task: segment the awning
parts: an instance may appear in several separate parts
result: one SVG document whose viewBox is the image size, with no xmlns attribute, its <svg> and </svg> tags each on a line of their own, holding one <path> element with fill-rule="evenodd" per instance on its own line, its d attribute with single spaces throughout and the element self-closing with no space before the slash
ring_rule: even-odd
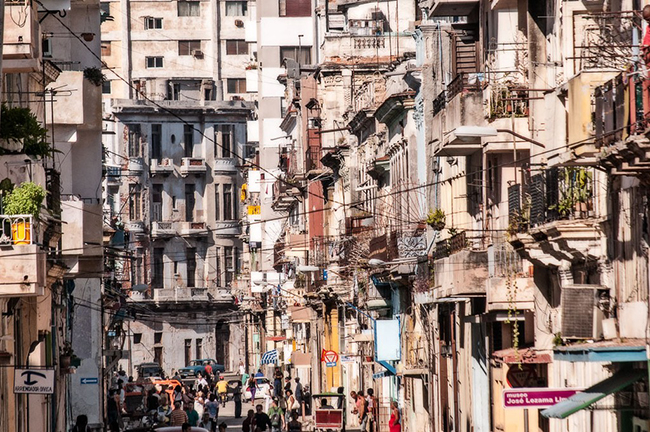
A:
<svg viewBox="0 0 650 432">
<path fill-rule="evenodd" d="M 293 366 L 298 367 L 311 367 L 311 353 L 305 353 L 297 351 L 293 351 L 291 355 L 291 362 Z"/>
<path fill-rule="evenodd" d="M 314 321 L 314 316 L 313 311 L 310 307 L 306 306 L 295 306 L 289 308 L 289 312 L 291 316 L 291 321 L 294 323 L 308 323 Z"/>
<path fill-rule="evenodd" d="M 545 353 L 541 353 L 529 348 L 523 348 L 516 351 L 514 348 L 509 348 L 493 352 L 491 357 L 496 360 L 500 361 L 507 364 L 547 364 L 552 362 L 551 354 Z"/>
<path fill-rule="evenodd" d="M 616 373 L 612 376 L 585 390 L 577 393 L 573 396 L 546 409 L 540 413 L 547 418 L 553 418 L 564 419 L 578 411 L 588 407 L 598 401 L 611 394 L 619 391 L 645 376 L 648 371 L 642 370 L 624 369 Z"/>
<path fill-rule="evenodd" d="M 352 342 L 358 342 L 356 343 L 363 342 L 371 342 L 375 339 L 374 338 L 372 333 L 368 332 L 369 333 L 360 333 L 352 335 L 351 334 L 351 338 Z"/>
</svg>

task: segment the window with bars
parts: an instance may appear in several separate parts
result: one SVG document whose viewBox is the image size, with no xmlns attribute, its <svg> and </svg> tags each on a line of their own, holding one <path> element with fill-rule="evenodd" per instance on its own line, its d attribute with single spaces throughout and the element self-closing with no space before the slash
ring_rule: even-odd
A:
<svg viewBox="0 0 650 432">
<path fill-rule="evenodd" d="M 152 57 L 147 57 L 145 58 L 146 62 L 146 68 L 162 68 L 163 66 L 163 57 L 161 56 L 154 56 Z"/>
<path fill-rule="evenodd" d="M 189 55 L 193 55 L 193 52 L 201 50 L 201 40 L 182 40 L 178 42 L 178 52 L 180 56 Z"/>
<path fill-rule="evenodd" d="M 233 195 L 232 197 L 233 190 L 232 185 L 228 184 L 223 184 L 223 207 L 224 220 L 233 220 L 234 213 L 233 210 Z"/>
<path fill-rule="evenodd" d="M 248 11 L 248 6 L 247 1 L 225 1 L 225 16 L 246 16 Z"/>
<path fill-rule="evenodd" d="M 226 40 L 226 55 L 247 55 L 249 52 L 248 47 L 248 43 L 244 40 Z"/>
<path fill-rule="evenodd" d="M 141 135 L 141 129 L 139 124 L 129 124 L 126 125 L 128 132 L 128 149 L 129 157 L 141 157 L 141 145 L 140 141 Z"/>
<path fill-rule="evenodd" d="M 152 275 L 152 279 L 151 283 L 153 288 L 163 288 L 163 281 L 164 267 L 163 260 L 164 248 L 158 248 L 153 249 Z"/>
<path fill-rule="evenodd" d="M 144 26 L 145 30 L 158 29 L 162 29 L 162 20 L 164 19 L 157 17 L 145 17 L 144 20 Z"/>
<path fill-rule="evenodd" d="M 185 17 L 200 16 L 200 1 L 179 1 L 177 2 L 178 8 L 178 17 Z"/>
<path fill-rule="evenodd" d="M 246 93 L 247 89 L 246 88 L 246 78 L 228 78 L 227 81 L 227 85 L 228 93 L 236 94 L 237 93 Z"/>
</svg>

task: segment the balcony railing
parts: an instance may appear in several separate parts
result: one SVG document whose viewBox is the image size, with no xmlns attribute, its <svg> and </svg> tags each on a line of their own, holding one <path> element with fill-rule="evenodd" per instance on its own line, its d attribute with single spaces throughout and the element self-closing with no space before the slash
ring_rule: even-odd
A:
<svg viewBox="0 0 650 432">
<path fill-rule="evenodd" d="M 463 231 L 454 235 L 447 239 L 437 242 L 434 253 L 434 259 L 440 259 L 445 258 L 466 248 L 468 244 L 465 231 Z"/>
<path fill-rule="evenodd" d="M 498 118 L 523 117 L 528 116 L 529 110 L 529 101 L 527 92 L 518 91 L 507 87 L 498 87 L 491 90 L 489 102 L 489 118 L 493 119 Z"/>
<path fill-rule="evenodd" d="M 321 157 L 321 149 L 314 147 L 309 147 L 306 153 L 306 170 L 309 171 L 322 168 Z"/>
<path fill-rule="evenodd" d="M 447 102 L 449 102 L 459 94 L 465 92 L 475 92 L 481 90 L 481 86 L 479 81 L 477 80 L 476 84 L 469 84 L 468 79 L 468 74 L 464 73 L 459 73 L 449 84 L 447 88 L 446 94 L 447 98 Z"/>
<path fill-rule="evenodd" d="M 33 217 L 30 215 L 0 215 L 0 245 L 27 245 L 34 244 L 35 240 L 35 227 L 33 223 Z"/>
<path fill-rule="evenodd" d="M 152 175 L 159 174 L 169 174 L 174 171 L 174 167 L 173 160 L 169 158 L 163 158 L 159 160 L 157 159 L 152 159 L 150 165 L 150 172 Z"/>
<path fill-rule="evenodd" d="M 593 216 L 594 206 L 594 188 L 593 173 L 585 168 L 567 167 L 561 168 L 553 167 L 545 170 L 538 174 L 531 176 L 530 184 L 525 197 L 520 184 L 511 185 L 508 190 L 509 217 L 510 221 L 509 232 L 520 232 L 530 227 L 535 227 L 558 220 L 567 219 L 583 219 Z"/>
<path fill-rule="evenodd" d="M 185 157 L 182 159 L 182 163 L 180 171 L 183 176 L 190 174 L 203 174 L 206 172 L 206 168 L 205 159 L 201 158 L 195 158 Z"/>
</svg>

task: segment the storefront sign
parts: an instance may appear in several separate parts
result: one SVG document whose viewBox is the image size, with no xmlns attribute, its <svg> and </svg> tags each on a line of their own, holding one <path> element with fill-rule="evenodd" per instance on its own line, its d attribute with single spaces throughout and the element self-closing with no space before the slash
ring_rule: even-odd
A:
<svg viewBox="0 0 650 432">
<path fill-rule="evenodd" d="M 257 205 L 258 206 L 250 205 L 249 205 L 247 209 L 248 209 L 248 215 L 260 215 L 261 213 L 261 206 Z"/>
<path fill-rule="evenodd" d="M 544 408 L 552 406 L 572 396 L 581 390 L 577 389 L 560 389 L 538 388 L 518 388 L 516 389 L 504 389 L 503 394 L 504 408 Z"/>
<path fill-rule="evenodd" d="M 54 370 L 36 369 L 15 369 L 14 382 L 14 393 L 18 394 L 22 393 L 31 394 L 53 394 L 54 382 Z"/>
</svg>

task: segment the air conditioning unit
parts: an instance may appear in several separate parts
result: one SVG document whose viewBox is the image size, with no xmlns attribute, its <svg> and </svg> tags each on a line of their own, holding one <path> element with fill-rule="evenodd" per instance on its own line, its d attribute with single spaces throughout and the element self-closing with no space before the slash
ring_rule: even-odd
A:
<svg viewBox="0 0 650 432">
<path fill-rule="evenodd" d="M 605 311 L 609 310 L 609 288 L 601 285 L 576 284 L 562 286 L 561 302 L 562 320 L 562 337 L 569 339 L 601 339 L 603 334 L 602 323 L 605 316 Z"/>
<path fill-rule="evenodd" d="M 194 56 L 196 58 L 200 58 L 202 59 L 204 57 L 204 53 L 200 50 L 193 50 L 192 52 L 192 56 Z"/>
</svg>

